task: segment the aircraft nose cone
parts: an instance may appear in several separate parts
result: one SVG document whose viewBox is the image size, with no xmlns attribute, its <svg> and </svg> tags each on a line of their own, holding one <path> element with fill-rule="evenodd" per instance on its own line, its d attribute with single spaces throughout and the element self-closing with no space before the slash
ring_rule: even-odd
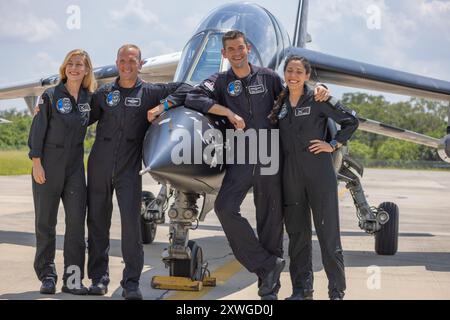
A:
<svg viewBox="0 0 450 320">
<path fill-rule="evenodd" d="M 153 122 L 149 128 L 144 139 L 143 146 L 143 161 L 145 167 L 155 180 L 162 183 L 170 184 L 177 189 L 183 191 L 198 192 L 196 193 L 207 192 L 220 187 L 221 179 L 223 176 L 224 165 L 219 164 L 213 165 L 205 163 L 203 151 L 208 144 L 203 137 L 205 131 L 209 129 L 216 129 L 220 132 L 221 123 L 209 117 L 195 111 L 182 107 L 177 107 L 166 112 Z"/>
</svg>

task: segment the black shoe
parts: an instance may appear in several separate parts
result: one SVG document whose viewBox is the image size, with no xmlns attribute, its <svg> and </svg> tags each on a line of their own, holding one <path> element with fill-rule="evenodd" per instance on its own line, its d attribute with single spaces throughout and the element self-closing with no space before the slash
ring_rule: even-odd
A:
<svg viewBox="0 0 450 320">
<path fill-rule="evenodd" d="M 126 300 L 143 300 L 143 297 L 141 292 L 139 288 L 133 289 L 127 289 L 123 288 L 122 295 L 125 299 Z"/>
<path fill-rule="evenodd" d="M 262 302 L 263 301 L 270 300 L 278 300 L 278 297 L 276 293 L 271 293 L 273 294 L 266 295 L 261 297 Z"/>
<path fill-rule="evenodd" d="M 283 270 L 285 266 L 285 260 L 281 258 L 277 258 L 276 261 L 274 268 L 266 275 L 264 279 L 262 279 L 261 285 L 258 291 L 258 295 L 261 297 L 269 295 L 273 293 L 278 283 L 280 276 L 280 275 Z"/>
<path fill-rule="evenodd" d="M 101 296 L 106 295 L 108 291 L 107 285 L 101 282 L 96 282 L 98 283 L 92 283 L 88 290 L 88 295 L 92 295 Z"/>
<path fill-rule="evenodd" d="M 284 300 L 313 300 L 313 291 L 307 290 L 303 291 L 302 291 L 295 293 L 294 293 L 289 297 Z"/>
<path fill-rule="evenodd" d="M 345 293 L 342 291 L 336 290 L 332 290 L 329 294 L 330 301 L 331 300 L 343 300 Z"/>
<path fill-rule="evenodd" d="M 56 292 L 56 282 L 54 278 L 45 278 L 42 282 L 42 284 L 40 288 L 40 293 L 43 294 L 55 294 Z"/>
<path fill-rule="evenodd" d="M 62 292 L 71 294 L 76 295 L 87 295 L 89 291 L 88 288 L 87 288 L 81 283 L 80 287 L 78 288 L 74 288 L 70 289 L 68 286 L 64 285 L 62 287 Z"/>
</svg>

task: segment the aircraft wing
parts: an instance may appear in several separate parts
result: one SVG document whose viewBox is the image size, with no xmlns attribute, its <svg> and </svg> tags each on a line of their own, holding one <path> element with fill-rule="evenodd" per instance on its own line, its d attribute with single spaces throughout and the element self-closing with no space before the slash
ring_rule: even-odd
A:
<svg viewBox="0 0 450 320">
<path fill-rule="evenodd" d="M 173 80 L 176 69 L 181 56 L 181 52 L 168 54 L 144 59 L 144 64 L 142 68 L 140 76 L 144 81 L 151 82 L 169 82 Z M 56 85 L 59 79 L 59 75 L 55 75 L 37 80 L 24 83 L 1 87 L 0 88 L 0 100 L 7 99 L 25 98 L 26 101 L 30 110 L 34 107 L 38 96 L 40 96 L 46 88 Z M 115 65 L 110 65 L 108 66 L 99 67 L 94 69 L 94 74 L 100 85 L 101 84 L 111 81 L 119 75 Z"/>
<path fill-rule="evenodd" d="M 306 49 L 297 47 L 291 47 L 286 52 L 286 56 L 294 54 L 306 57 L 312 64 L 311 80 L 326 83 L 332 83 L 338 85 L 386 92 L 443 101 L 450 101 L 450 82 L 404 72 L 347 59 L 337 57 Z"/>
<path fill-rule="evenodd" d="M 0 124 L 11 123 L 11 121 L 1 118 L 0 119 Z"/>
<path fill-rule="evenodd" d="M 373 120 L 359 117 L 359 121 L 360 121 L 358 129 L 363 131 L 382 135 L 411 142 L 422 145 L 438 149 L 439 147 L 440 140 L 435 138 L 431 137 L 415 132 L 395 127 L 388 124 L 381 123 Z"/>
</svg>

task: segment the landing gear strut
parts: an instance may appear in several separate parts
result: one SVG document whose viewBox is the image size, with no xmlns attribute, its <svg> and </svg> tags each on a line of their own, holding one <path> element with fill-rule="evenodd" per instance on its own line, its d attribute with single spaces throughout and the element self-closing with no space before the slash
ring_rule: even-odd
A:
<svg viewBox="0 0 450 320">
<path fill-rule="evenodd" d="M 201 290 L 203 286 L 215 286 L 215 279 L 209 277 L 209 272 L 207 269 L 207 265 L 203 260 L 203 252 L 201 247 L 194 241 L 189 239 L 189 230 L 197 229 L 199 220 L 203 221 L 206 214 L 210 209 L 211 199 L 205 198 L 201 214 L 199 211 L 196 203 L 200 196 L 195 193 L 187 193 L 176 190 L 174 202 L 168 211 L 168 215 L 170 219 L 169 234 L 170 232 L 169 246 L 162 252 L 163 262 L 169 270 L 170 277 L 161 277 L 155 276 L 152 280 L 152 287 L 159 289 L 190 290 L 197 291 Z"/>
<path fill-rule="evenodd" d="M 357 211 L 357 215 L 359 222 L 359 227 L 367 233 L 375 236 L 375 251 L 381 255 L 393 255 L 397 252 L 398 236 L 398 216 L 399 210 L 397 205 L 393 203 L 382 203 L 377 207 L 369 206 L 364 193 L 360 178 L 363 174 L 363 168 L 359 163 L 347 156 L 344 156 L 341 167 L 338 174 L 338 178 L 346 183 L 346 188 L 350 191 Z"/>
</svg>

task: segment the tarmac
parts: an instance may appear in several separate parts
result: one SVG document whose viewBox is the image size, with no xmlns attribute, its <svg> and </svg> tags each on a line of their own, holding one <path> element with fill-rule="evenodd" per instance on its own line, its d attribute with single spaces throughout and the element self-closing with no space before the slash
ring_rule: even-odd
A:
<svg viewBox="0 0 450 320">
<path fill-rule="evenodd" d="M 347 281 L 346 300 L 386 300 L 450 299 L 450 171 L 426 171 L 366 169 L 362 182 L 370 205 L 377 206 L 382 202 L 388 201 L 397 203 L 400 209 L 399 245 L 397 254 L 393 256 L 379 256 L 374 251 L 374 238 L 359 229 L 352 198 L 344 186 L 340 184 L 340 222 Z M 40 284 L 33 269 L 33 262 L 35 251 L 34 216 L 30 176 L 2 176 L 0 180 L 0 299 L 28 300 L 41 299 L 85 299 L 89 300 L 104 299 L 122 299 L 120 282 L 124 265 L 121 256 L 119 210 L 115 201 L 111 234 L 110 267 L 110 282 L 108 295 L 102 297 L 85 296 L 81 297 L 61 293 L 61 280 L 57 285 L 57 295 L 47 296 L 39 294 Z M 234 257 L 214 212 L 210 212 L 198 229 L 190 232 L 190 237 L 200 245 L 211 272 L 217 279 L 217 286 L 197 292 L 186 292 L 151 289 L 150 282 L 154 275 L 169 275 L 161 259 L 161 253 L 167 246 L 169 229 L 167 224 L 159 225 L 155 240 L 152 244 L 144 246 L 145 264 L 140 284 L 144 299 L 156 300 L 259 300 L 257 293 L 257 278 L 238 263 Z M 315 234 L 313 240 L 314 299 L 327 299 L 327 280 L 321 261 L 320 250 Z M 58 218 L 56 262 L 58 274 L 63 275 L 64 210 L 61 204 Z M 287 255 L 288 239 L 285 234 L 284 245 L 287 264 L 281 276 L 280 300 L 288 297 L 292 291 L 288 268 L 289 260 Z M 249 193 L 242 207 L 242 214 L 255 226 L 253 198 Z M 159 187 L 148 174 L 144 179 L 144 190 L 158 192 Z M 89 279 L 84 279 L 84 285 L 89 285 Z"/>
</svg>

